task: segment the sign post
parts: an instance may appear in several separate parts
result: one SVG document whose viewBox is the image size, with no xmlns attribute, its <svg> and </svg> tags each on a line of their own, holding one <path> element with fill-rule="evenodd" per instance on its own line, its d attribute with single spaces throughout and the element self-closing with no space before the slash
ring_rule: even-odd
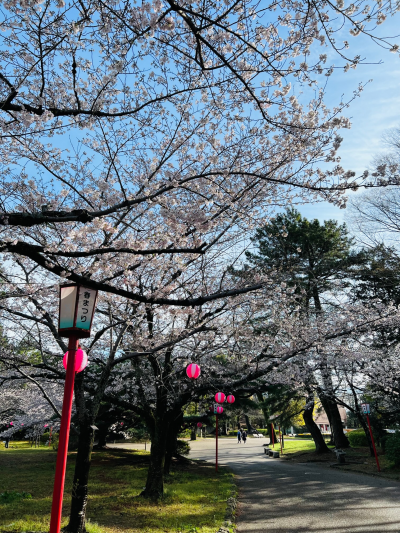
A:
<svg viewBox="0 0 400 533">
<path fill-rule="evenodd" d="M 97 291 L 73 284 L 69 284 L 60 287 L 59 327 L 58 331 L 60 336 L 69 338 L 62 412 L 60 427 L 53 495 L 50 526 L 50 533 L 59 533 L 61 524 L 63 495 L 64 489 L 71 415 L 73 398 L 75 372 L 84 368 L 81 361 L 76 367 L 76 356 L 79 338 L 89 338 L 97 297 Z"/>
<path fill-rule="evenodd" d="M 378 472 L 380 472 L 380 466 L 378 457 L 376 449 L 373 435 L 372 430 L 370 423 L 369 417 L 370 411 L 370 405 L 368 404 L 361 404 L 362 410 L 364 414 L 366 414 L 370 435 L 377 466 Z"/>
</svg>

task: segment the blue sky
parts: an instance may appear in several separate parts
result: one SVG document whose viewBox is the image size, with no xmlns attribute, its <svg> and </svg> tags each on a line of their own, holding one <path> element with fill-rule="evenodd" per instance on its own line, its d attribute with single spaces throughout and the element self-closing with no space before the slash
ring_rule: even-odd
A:
<svg viewBox="0 0 400 533">
<path fill-rule="evenodd" d="M 374 155 L 385 150 L 385 146 L 382 141 L 382 137 L 385 131 L 391 128 L 400 126 L 400 59 L 399 54 L 393 54 L 373 43 L 370 39 L 360 36 L 356 38 L 346 35 L 350 45 L 351 56 L 358 54 L 372 64 L 360 65 L 355 70 L 351 69 L 346 73 L 338 71 L 330 78 L 327 90 L 328 96 L 327 101 L 328 105 L 333 106 L 338 102 L 342 94 L 349 98 L 360 82 L 364 83 L 371 79 L 374 80 L 366 86 L 361 96 L 352 103 L 346 114 L 351 120 L 353 127 L 349 130 L 342 130 L 341 135 L 344 140 L 338 154 L 342 157 L 341 165 L 346 169 L 354 170 L 358 175 L 370 165 Z M 299 211 L 308 218 L 317 218 L 322 221 L 330 218 L 345 221 L 346 211 L 325 202 L 318 204 L 299 206 Z M 384 36 L 395 36 L 400 34 L 400 12 L 377 28 L 379 35 Z M 327 64 L 334 63 L 338 65 L 340 61 L 329 53 Z M 400 36 L 392 42 L 400 45 Z"/>
</svg>

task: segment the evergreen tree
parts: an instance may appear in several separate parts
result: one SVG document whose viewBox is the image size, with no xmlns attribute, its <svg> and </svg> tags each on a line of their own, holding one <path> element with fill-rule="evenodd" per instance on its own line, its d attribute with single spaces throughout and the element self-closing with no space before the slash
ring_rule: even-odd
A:
<svg viewBox="0 0 400 533">
<path fill-rule="evenodd" d="M 346 225 L 333 220 L 326 221 L 322 224 L 316 219 L 310 221 L 305 218 L 295 209 L 288 209 L 286 212 L 279 214 L 268 224 L 256 231 L 253 241 L 258 248 L 258 252 L 246 252 L 250 266 L 263 272 L 275 272 L 280 280 L 291 286 L 297 295 L 301 311 L 309 315 L 310 320 L 314 320 L 334 304 L 332 296 L 350 285 L 354 267 L 365 261 L 365 254 L 352 251 L 353 240 L 349 235 Z M 329 365 L 321 361 L 321 372 L 322 386 L 317 387 L 318 395 L 330 422 L 336 447 L 348 447 L 348 440 L 344 433 L 334 391 Z M 310 413 L 307 413 L 307 419 L 310 424 Z"/>
<path fill-rule="evenodd" d="M 322 311 L 321 296 L 325 293 L 333 293 L 337 292 L 339 284 L 341 289 L 349 285 L 349 271 L 352 266 L 357 265 L 364 259 L 362 254 L 352 252 L 353 239 L 349 235 L 346 224 L 339 225 L 337 221 L 331 220 L 326 221 L 322 224 L 316 219 L 310 221 L 305 218 L 295 209 L 290 209 L 285 212 L 277 215 L 270 223 L 258 229 L 252 240 L 258 248 L 258 252 L 247 252 L 246 256 L 251 266 L 266 272 L 274 271 L 278 273 L 281 280 L 286 282 L 295 289 L 303 308 L 308 310 L 313 303 L 316 311 Z"/>
</svg>

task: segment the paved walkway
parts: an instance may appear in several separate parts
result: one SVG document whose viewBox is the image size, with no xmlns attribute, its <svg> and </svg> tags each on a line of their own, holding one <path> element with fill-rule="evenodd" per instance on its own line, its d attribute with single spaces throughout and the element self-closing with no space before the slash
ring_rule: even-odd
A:
<svg viewBox="0 0 400 533">
<path fill-rule="evenodd" d="M 287 463 L 278 459 L 269 459 L 264 454 L 262 444 L 268 441 L 249 437 L 246 444 L 237 444 L 234 439 L 219 439 L 219 462 L 228 466 L 236 474 L 239 487 L 238 533 L 371 533 L 400 532 L 400 483 L 305 463 Z M 215 462 L 215 439 L 200 439 L 191 443 L 191 457 Z"/>
</svg>

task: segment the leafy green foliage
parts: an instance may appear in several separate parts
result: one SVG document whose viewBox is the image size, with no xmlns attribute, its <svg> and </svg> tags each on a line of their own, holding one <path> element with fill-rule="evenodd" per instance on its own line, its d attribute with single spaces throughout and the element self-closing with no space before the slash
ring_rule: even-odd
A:
<svg viewBox="0 0 400 533">
<path fill-rule="evenodd" d="M 394 303 L 397 307 L 400 303 L 400 268 L 397 254 L 394 249 L 388 248 L 381 244 L 372 249 L 367 250 L 363 252 L 364 257 L 363 266 L 357 270 L 356 275 L 357 283 L 353 288 L 353 295 L 356 299 L 368 302 L 378 300 L 384 304 Z"/>
<path fill-rule="evenodd" d="M 59 440 L 59 433 L 53 433 L 52 436 L 52 440 L 51 442 L 53 450 L 57 451 L 58 450 Z"/>
<path fill-rule="evenodd" d="M 294 390 L 282 385 L 274 385 L 267 388 L 269 389 L 263 396 L 263 400 L 260 404 L 261 408 L 267 413 L 266 420 L 272 415 L 279 415 L 277 421 L 281 427 L 288 427 L 298 425 L 303 421 L 300 417 L 304 410 L 305 402 L 303 395 Z"/>
<path fill-rule="evenodd" d="M 271 223 L 257 230 L 253 240 L 258 246 L 259 250 L 256 254 L 248 252 L 246 255 L 252 266 L 264 271 L 275 272 L 290 286 L 294 288 L 302 307 L 308 307 L 310 300 L 314 299 L 316 308 L 318 308 L 318 300 L 321 293 L 328 291 L 334 291 L 338 280 L 341 280 L 341 290 L 348 275 L 349 266 L 360 263 L 363 257 L 350 251 L 354 240 L 349 237 L 347 228 L 345 224 L 340 225 L 334 220 L 326 221 L 322 224 L 316 219 L 310 221 L 305 218 L 295 209 L 290 209 L 283 213 L 279 214 Z"/>
<path fill-rule="evenodd" d="M 396 431 L 394 434 L 390 435 L 386 441 L 386 454 L 388 459 L 393 462 L 396 466 L 400 466 L 400 431 Z"/>
<path fill-rule="evenodd" d="M 16 491 L 7 491 L 0 493 L 0 503 L 12 503 L 12 502 L 24 499 L 32 499 L 32 495 L 30 493 L 23 491 L 21 493 Z"/>
<path fill-rule="evenodd" d="M 347 434 L 350 444 L 353 447 L 357 447 L 368 446 L 368 441 L 365 433 L 363 429 L 357 429 L 359 430 L 352 431 Z"/>
<path fill-rule="evenodd" d="M 145 426 L 141 426 L 141 427 L 134 428 L 130 428 L 127 432 L 131 441 L 136 442 L 146 442 L 150 440 L 150 436 L 148 431 L 146 427 Z"/>
<path fill-rule="evenodd" d="M 177 454 L 185 456 L 189 455 L 190 451 L 190 446 L 188 442 L 183 440 L 178 439 L 177 442 L 177 449 L 176 447 Z"/>
<path fill-rule="evenodd" d="M 261 434 L 265 436 L 268 436 L 269 434 L 268 429 L 266 429 L 260 428 L 262 429 L 257 429 L 257 433 Z"/>
</svg>

